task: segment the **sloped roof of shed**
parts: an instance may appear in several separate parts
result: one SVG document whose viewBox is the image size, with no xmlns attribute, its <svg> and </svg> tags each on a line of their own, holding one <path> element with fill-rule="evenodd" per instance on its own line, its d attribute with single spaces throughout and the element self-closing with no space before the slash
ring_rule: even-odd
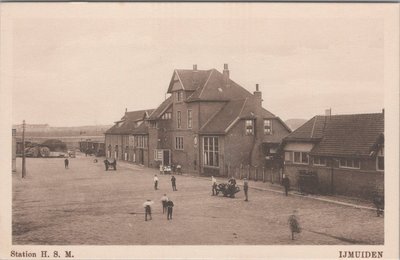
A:
<svg viewBox="0 0 400 260">
<path fill-rule="evenodd" d="M 378 139 L 384 134 L 384 113 L 375 113 L 373 114 L 359 114 L 343 115 L 321 116 L 315 116 L 288 136 L 284 141 L 308 140 L 317 142 L 310 154 L 325 156 L 369 156 Z"/>
</svg>

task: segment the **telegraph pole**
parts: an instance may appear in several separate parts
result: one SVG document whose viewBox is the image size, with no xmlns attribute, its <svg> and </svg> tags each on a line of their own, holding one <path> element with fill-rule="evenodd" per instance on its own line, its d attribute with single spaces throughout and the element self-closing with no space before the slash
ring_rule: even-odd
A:
<svg viewBox="0 0 400 260">
<path fill-rule="evenodd" d="M 22 178 L 25 178 L 26 174 L 26 170 L 25 157 L 25 120 L 23 120 L 23 124 L 22 127 L 23 125 L 22 140 Z"/>
</svg>

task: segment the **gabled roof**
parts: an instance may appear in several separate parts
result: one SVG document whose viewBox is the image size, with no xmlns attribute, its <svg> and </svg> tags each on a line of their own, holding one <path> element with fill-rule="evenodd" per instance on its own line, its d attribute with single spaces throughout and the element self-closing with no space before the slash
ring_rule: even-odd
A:
<svg viewBox="0 0 400 260">
<path fill-rule="evenodd" d="M 200 133 L 205 134 L 224 134 L 228 132 L 239 120 L 246 119 L 253 119 L 257 116 L 264 118 L 277 118 L 274 114 L 263 108 L 258 112 L 256 109 L 256 102 L 254 102 L 254 97 L 248 97 L 248 98 L 237 100 L 233 100 L 228 102 L 207 121 L 200 129 Z"/>
<path fill-rule="evenodd" d="M 223 74 L 216 70 L 217 69 L 212 69 L 207 80 L 203 85 L 199 85 L 195 90 L 186 100 L 186 102 L 203 101 L 225 101 L 241 99 L 252 96 L 252 94 L 248 91 L 230 79 L 226 85 Z"/>
<path fill-rule="evenodd" d="M 325 156 L 353 156 L 358 157 L 371 155 L 371 151 L 376 145 L 377 140 L 384 134 L 384 113 L 376 113 L 374 114 L 359 114 L 343 115 L 321 116 L 315 116 L 288 136 L 284 142 L 297 141 L 316 141 L 315 147 L 311 150 L 311 154 Z"/>
<path fill-rule="evenodd" d="M 193 91 L 197 89 L 199 87 L 204 85 L 208 78 L 211 72 L 211 70 L 194 70 L 180 69 L 176 69 L 173 74 L 167 93 L 171 93 L 172 88 L 174 84 L 174 80 L 175 76 L 176 75 L 183 88 L 184 89 L 188 91 Z"/>
<path fill-rule="evenodd" d="M 155 120 L 161 117 L 166 110 L 172 105 L 172 95 L 165 100 L 152 112 L 147 120 Z"/>
<path fill-rule="evenodd" d="M 106 134 L 131 134 L 133 130 L 137 127 L 137 122 L 143 120 L 149 116 L 154 110 L 155 109 L 146 109 L 148 110 L 130 111 L 125 113 L 121 120 L 115 122 L 115 124 L 104 133 Z"/>
</svg>

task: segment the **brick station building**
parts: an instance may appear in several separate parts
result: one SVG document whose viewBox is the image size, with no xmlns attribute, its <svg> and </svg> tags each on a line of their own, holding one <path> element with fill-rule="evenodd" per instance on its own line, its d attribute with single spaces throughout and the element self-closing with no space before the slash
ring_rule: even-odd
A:
<svg viewBox="0 0 400 260">
<path fill-rule="evenodd" d="M 276 152 L 283 138 L 291 132 L 290 128 L 278 117 L 262 107 L 262 94 L 257 84 L 253 94 L 230 79 L 228 66 L 226 63 L 222 73 L 215 69 L 205 70 L 198 70 L 195 64 L 192 69 L 178 69 L 173 72 L 166 92 L 171 95 L 147 117 L 142 119 L 146 122 L 130 130 L 131 142 L 118 143 L 118 151 L 123 152 L 119 147 L 129 144 L 125 150 L 132 151 L 135 157 L 128 160 L 150 167 L 157 167 L 161 164 L 166 165 L 181 165 L 183 172 L 193 172 L 204 175 L 227 176 L 229 170 L 246 165 L 279 169 L 282 165 L 282 161 Z M 119 160 L 122 156 L 116 156 Z"/>
<path fill-rule="evenodd" d="M 298 188 L 298 183 L 301 171 L 314 173 L 317 177 L 316 189 L 321 193 L 339 194 L 369 198 L 376 192 L 382 193 L 384 182 L 384 113 L 315 116 L 289 135 L 283 141 L 283 149 L 285 153 L 285 162 L 284 173 L 288 175 L 293 188 Z"/>
<path fill-rule="evenodd" d="M 121 119 L 115 122 L 113 126 L 105 132 L 105 150 L 107 158 L 114 158 L 118 160 L 122 160 L 134 162 L 136 161 L 136 153 L 134 145 L 134 138 L 133 133 L 135 129 L 141 126 L 153 111 L 154 110 L 149 110 L 129 111 L 125 111 L 125 113 Z"/>
</svg>

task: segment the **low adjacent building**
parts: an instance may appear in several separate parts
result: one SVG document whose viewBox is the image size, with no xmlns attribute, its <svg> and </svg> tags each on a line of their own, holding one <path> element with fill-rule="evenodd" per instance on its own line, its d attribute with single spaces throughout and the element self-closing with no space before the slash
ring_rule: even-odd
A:
<svg viewBox="0 0 400 260">
<path fill-rule="evenodd" d="M 143 124 L 145 119 L 154 111 L 150 109 L 149 110 L 129 111 L 131 112 L 125 111 L 124 116 L 120 120 L 116 121 L 112 127 L 105 132 L 105 140 L 106 158 L 114 158 L 118 160 L 123 160 L 132 162 L 136 162 L 136 159 L 134 149 L 134 130 L 139 127 Z"/>
<path fill-rule="evenodd" d="M 285 154 L 284 173 L 288 175 L 293 188 L 299 188 L 300 175 L 304 173 L 310 173 L 317 177 L 316 187 L 317 191 L 324 194 L 339 194 L 369 198 L 377 192 L 382 192 L 384 184 L 384 113 L 315 116 L 289 135 L 283 139 L 282 146 Z"/>
</svg>

